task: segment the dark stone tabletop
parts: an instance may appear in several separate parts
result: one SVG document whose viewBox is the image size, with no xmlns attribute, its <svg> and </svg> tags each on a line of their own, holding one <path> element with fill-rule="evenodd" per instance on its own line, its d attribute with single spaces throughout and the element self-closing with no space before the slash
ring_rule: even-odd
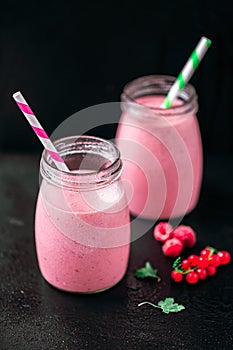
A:
<svg viewBox="0 0 233 350">
<path fill-rule="evenodd" d="M 189 285 L 184 282 L 177 284 L 171 281 L 170 274 L 173 261 L 163 255 L 159 243 L 155 241 L 152 235 L 152 228 L 143 237 L 132 243 L 130 261 L 126 276 L 117 286 L 105 292 L 94 295 L 76 295 L 59 291 L 47 284 L 41 276 L 38 268 L 35 251 L 33 221 L 39 178 L 38 174 L 39 158 L 30 156 L 0 155 L 0 338 L 0 349 L 34 350 L 41 349 L 170 349 L 233 349 L 233 290 L 232 263 L 218 268 L 216 275 L 194 285 Z M 204 178 L 200 201 L 195 210 L 183 219 L 183 224 L 188 224 L 196 230 L 198 240 L 196 246 L 183 254 L 197 253 L 207 245 L 233 252 L 233 231 L 232 214 L 233 184 L 232 180 L 233 164 L 232 159 L 214 158 L 208 157 L 206 160 Z M 138 303 L 147 300 L 155 303 L 169 296 L 174 297 L 177 302 L 184 305 L 186 309 L 181 312 L 167 315 L 148 305 L 137 307 Z M 161 283 L 150 280 L 137 280 L 134 276 L 135 270 L 143 265 L 147 260 L 151 261 L 161 277 Z"/>
</svg>

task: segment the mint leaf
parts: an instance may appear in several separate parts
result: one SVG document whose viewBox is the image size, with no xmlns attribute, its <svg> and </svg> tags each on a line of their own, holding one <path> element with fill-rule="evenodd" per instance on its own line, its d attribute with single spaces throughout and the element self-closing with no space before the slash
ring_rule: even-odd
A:
<svg viewBox="0 0 233 350">
<path fill-rule="evenodd" d="M 169 314 L 171 312 L 178 312 L 185 309 L 186 308 L 182 305 L 177 304 L 179 303 L 174 303 L 174 298 L 167 298 L 163 301 L 159 301 L 157 305 L 161 308 L 163 313 Z"/>
<path fill-rule="evenodd" d="M 158 271 L 151 266 L 150 262 L 146 262 L 144 267 L 141 268 L 136 271 L 135 276 L 136 277 L 142 279 L 149 277 L 151 278 L 158 279 L 156 280 L 160 281 L 160 277 L 157 274 Z"/>
<path fill-rule="evenodd" d="M 177 304 L 179 303 L 174 303 L 174 298 L 168 297 L 170 298 L 167 298 L 163 301 L 159 301 L 157 305 L 147 301 L 143 302 L 139 304 L 138 305 L 138 306 L 142 306 L 143 305 L 148 304 L 156 308 L 160 308 L 161 309 L 163 313 L 169 314 L 171 312 L 178 312 L 183 310 L 186 308 L 182 305 Z"/>
</svg>

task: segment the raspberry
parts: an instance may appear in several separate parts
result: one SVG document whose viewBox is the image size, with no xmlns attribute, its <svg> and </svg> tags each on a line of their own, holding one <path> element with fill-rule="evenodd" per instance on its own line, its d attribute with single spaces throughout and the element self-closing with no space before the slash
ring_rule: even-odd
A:
<svg viewBox="0 0 233 350">
<path fill-rule="evenodd" d="M 166 256 L 173 257 L 178 257 L 180 254 L 183 248 L 183 244 L 182 243 L 179 239 L 175 238 L 171 238 L 166 241 L 162 247 L 163 252 Z"/>
<path fill-rule="evenodd" d="M 201 280 L 206 278 L 207 277 L 207 273 L 206 269 L 202 268 L 198 268 L 196 271 L 196 272 L 198 275 L 199 279 L 201 279 Z"/>
<path fill-rule="evenodd" d="M 164 242 L 170 238 L 171 238 L 171 234 L 173 230 L 172 226 L 169 223 L 165 222 L 161 222 L 155 226 L 154 231 L 154 236 L 157 241 Z"/>
<path fill-rule="evenodd" d="M 231 259 L 231 258 L 230 254 L 226 251 L 220 251 L 219 250 L 218 255 L 220 259 L 221 263 L 222 264 L 224 265 L 229 263 Z"/>
<path fill-rule="evenodd" d="M 172 279 L 176 282 L 180 282 L 183 278 L 183 274 L 175 270 L 174 269 L 171 273 L 171 275 Z"/>
<path fill-rule="evenodd" d="M 183 243 L 184 247 L 190 248 L 193 247 L 196 241 L 196 235 L 192 228 L 188 226 L 183 225 L 179 225 L 173 232 L 173 237 L 178 239 Z"/>
<path fill-rule="evenodd" d="M 186 276 L 186 281 L 191 284 L 194 284 L 198 281 L 199 277 L 197 273 L 193 271 L 189 272 Z"/>
</svg>

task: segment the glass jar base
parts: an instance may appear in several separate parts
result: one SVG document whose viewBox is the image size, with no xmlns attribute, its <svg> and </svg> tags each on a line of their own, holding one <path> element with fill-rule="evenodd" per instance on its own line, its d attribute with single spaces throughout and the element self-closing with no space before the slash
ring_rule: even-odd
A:
<svg viewBox="0 0 233 350">
<path fill-rule="evenodd" d="M 69 290 L 58 287 L 54 285 L 45 279 L 44 276 L 42 276 L 45 281 L 48 285 L 53 287 L 53 288 L 62 292 L 74 294 L 86 295 L 97 294 L 108 290 L 112 288 L 118 284 L 124 278 L 125 274 L 124 274 L 119 281 L 112 285 L 108 287 L 96 290 L 97 291 L 90 291 L 82 292 Z"/>
</svg>

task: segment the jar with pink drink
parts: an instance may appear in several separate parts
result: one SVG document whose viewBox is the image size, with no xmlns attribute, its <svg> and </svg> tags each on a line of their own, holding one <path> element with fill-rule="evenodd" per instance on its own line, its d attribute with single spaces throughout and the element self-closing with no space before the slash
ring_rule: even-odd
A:
<svg viewBox="0 0 233 350">
<path fill-rule="evenodd" d="M 54 144 L 66 163 L 71 172 L 57 170 L 48 152 L 44 150 L 40 165 L 41 183 L 37 203 L 35 219 L 35 235 L 37 254 L 40 270 L 45 280 L 55 287 L 65 291 L 80 293 L 93 293 L 105 290 L 113 286 L 120 281 L 126 272 L 130 248 L 130 232 L 129 211 L 124 188 L 121 183 L 120 177 L 122 170 L 122 163 L 118 149 L 109 141 L 100 138 L 89 136 L 72 136 L 58 140 Z"/>
<path fill-rule="evenodd" d="M 162 102 L 175 81 L 175 77 L 167 76 L 152 75 L 136 79 L 126 85 L 121 96 L 122 106 L 122 114 L 116 136 L 118 148 L 120 149 L 124 165 L 122 177 L 125 181 L 129 199 L 129 208 L 133 215 L 150 219 L 173 218 L 183 216 L 191 211 L 197 204 L 199 197 L 202 178 L 203 158 L 201 137 L 198 122 L 196 115 L 198 108 L 197 95 L 193 86 L 189 84 L 182 90 L 170 108 L 166 109 L 162 108 Z"/>
</svg>

